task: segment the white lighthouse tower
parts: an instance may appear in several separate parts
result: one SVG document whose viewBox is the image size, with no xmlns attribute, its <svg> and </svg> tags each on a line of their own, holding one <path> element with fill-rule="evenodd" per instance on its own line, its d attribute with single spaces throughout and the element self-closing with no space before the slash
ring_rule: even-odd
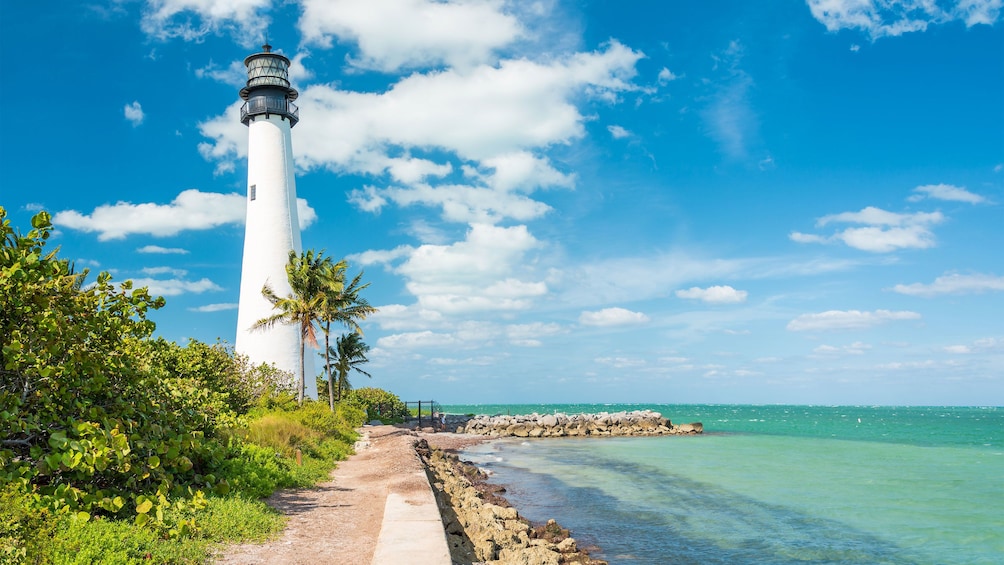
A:
<svg viewBox="0 0 1004 565">
<path fill-rule="evenodd" d="M 294 382 L 298 382 L 301 366 L 299 328 L 294 325 L 277 324 L 268 329 L 251 331 L 257 321 L 274 314 L 273 306 L 261 295 L 266 282 L 279 297 L 289 296 L 291 290 L 285 269 L 290 251 L 301 252 L 301 238 L 298 219 L 291 136 L 291 129 L 299 120 L 298 109 L 293 102 L 299 96 L 288 80 L 289 58 L 271 51 L 271 46 L 266 43 L 262 52 L 249 55 L 244 61 L 249 78 L 239 94 L 246 101 L 241 110 L 241 120 L 249 129 L 246 229 L 244 243 L 235 351 L 248 356 L 254 364 L 272 363 L 279 369 L 293 373 Z M 304 396 L 317 398 L 312 359 L 314 350 L 307 347 Z"/>
</svg>

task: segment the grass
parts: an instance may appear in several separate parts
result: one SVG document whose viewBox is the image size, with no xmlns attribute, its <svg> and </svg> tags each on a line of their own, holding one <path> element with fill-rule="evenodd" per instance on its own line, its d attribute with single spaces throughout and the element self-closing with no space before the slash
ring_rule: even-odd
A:
<svg viewBox="0 0 1004 565">
<path fill-rule="evenodd" d="M 286 518 L 260 500 L 280 488 L 312 486 L 325 479 L 338 461 L 350 456 L 356 436 L 354 428 L 361 424 L 365 415 L 361 410 L 342 406 L 333 414 L 323 403 L 306 403 L 303 407 L 290 411 L 277 410 L 252 416 L 246 428 L 237 432 L 229 440 L 228 456 L 215 472 L 231 486 L 227 494 L 209 496 L 205 507 L 199 510 L 169 511 L 164 518 L 164 523 L 138 527 L 133 524 L 133 515 L 104 517 L 97 515 L 86 521 L 75 520 L 68 514 L 55 515 L 34 505 L 30 494 L 11 485 L 0 490 L 0 565 L 15 564 L 51 565 L 198 564 L 207 562 L 212 553 L 227 543 L 266 540 L 275 537 L 283 528 Z M 194 532 L 183 536 L 169 535 L 167 525 L 183 519 L 195 519 Z M 296 463 L 297 449 L 302 454 L 302 466 Z"/>
</svg>

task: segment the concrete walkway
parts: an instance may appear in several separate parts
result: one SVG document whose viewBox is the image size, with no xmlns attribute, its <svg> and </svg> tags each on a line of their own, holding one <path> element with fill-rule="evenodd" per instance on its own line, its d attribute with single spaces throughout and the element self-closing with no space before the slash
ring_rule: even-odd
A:
<svg viewBox="0 0 1004 565">
<path fill-rule="evenodd" d="M 452 565 L 439 510 L 430 486 L 426 492 L 412 492 L 406 495 L 391 493 L 387 495 L 382 525 L 373 556 L 373 565 L 396 565 L 400 564 L 423 565 Z M 420 473 L 422 479 L 427 480 L 424 471 Z"/>
<path fill-rule="evenodd" d="M 356 447 L 357 453 L 338 464 L 329 481 L 310 489 L 287 490 L 275 493 L 267 502 L 288 517 L 287 526 L 278 538 L 264 543 L 250 543 L 221 547 L 216 563 L 222 565 L 451 565 L 445 533 L 436 502 L 422 463 L 412 446 L 419 437 L 415 432 L 390 426 L 366 426 Z"/>
</svg>

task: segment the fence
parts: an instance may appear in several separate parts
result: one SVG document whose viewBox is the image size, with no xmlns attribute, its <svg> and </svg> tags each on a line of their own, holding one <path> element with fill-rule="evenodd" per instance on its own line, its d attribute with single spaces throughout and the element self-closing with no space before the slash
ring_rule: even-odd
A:
<svg viewBox="0 0 1004 565">
<path fill-rule="evenodd" d="M 417 417 L 419 427 L 423 427 L 423 412 L 427 413 L 425 419 L 427 425 L 435 425 L 434 421 L 442 413 L 441 406 L 433 400 L 428 401 L 406 401 L 405 404 L 414 417 Z"/>
</svg>

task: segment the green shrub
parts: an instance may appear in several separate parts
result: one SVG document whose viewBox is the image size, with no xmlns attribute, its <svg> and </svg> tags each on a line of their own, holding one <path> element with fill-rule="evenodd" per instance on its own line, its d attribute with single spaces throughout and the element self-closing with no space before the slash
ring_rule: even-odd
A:
<svg viewBox="0 0 1004 565">
<path fill-rule="evenodd" d="M 367 420 L 379 419 L 383 420 L 402 419 L 408 418 L 410 414 L 405 403 L 396 395 L 385 390 L 377 388 L 368 387 L 351 390 L 347 397 L 348 404 L 360 407 L 365 410 L 367 415 Z"/>
<path fill-rule="evenodd" d="M 9 483 L 0 490 L 0 563 L 49 563 L 49 548 L 61 518 L 55 516 L 46 508 L 40 508 L 35 505 L 20 483 Z"/>
</svg>

